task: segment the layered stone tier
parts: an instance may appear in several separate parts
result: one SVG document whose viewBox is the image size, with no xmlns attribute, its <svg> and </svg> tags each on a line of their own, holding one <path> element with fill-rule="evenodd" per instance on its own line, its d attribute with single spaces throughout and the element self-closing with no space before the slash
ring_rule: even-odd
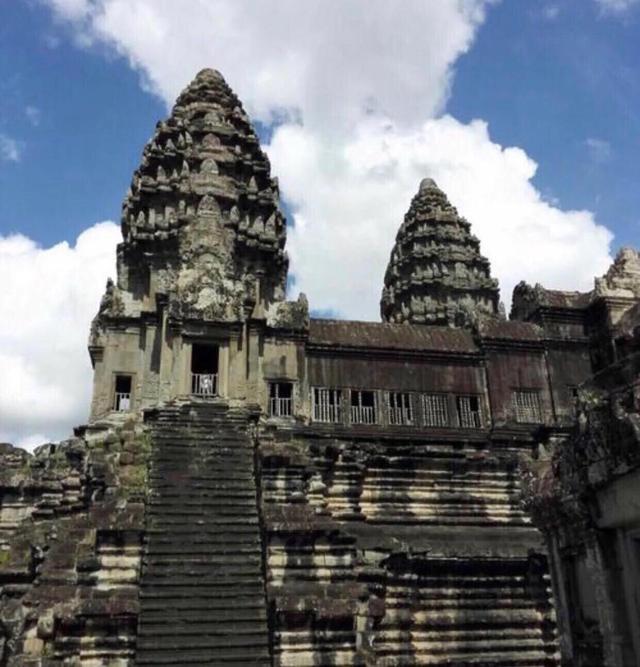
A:
<svg viewBox="0 0 640 667">
<path fill-rule="evenodd" d="M 283 434 L 264 432 L 260 438 L 263 510 L 266 532 L 268 594 L 274 613 L 274 657 L 277 665 L 468 665 L 551 666 L 560 665 L 550 583 L 543 546 L 519 504 L 517 453 L 492 454 L 482 442 L 446 444 L 425 440 L 318 438 L 310 434 L 284 438 Z"/>
<path fill-rule="evenodd" d="M 481 255 L 479 241 L 470 231 L 470 224 L 461 217 L 432 179 L 423 179 L 400 228 L 385 275 L 381 303 L 382 320 L 390 322 L 407 322 L 454 326 L 468 326 L 485 316 L 495 316 L 498 312 L 499 291 L 497 281 L 491 277 L 489 261 Z"/>
<path fill-rule="evenodd" d="M 34 455 L 0 444 L 0 639 L 0 664 L 12 667 L 73 664 L 79 667 L 132 664 L 135 652 L 138 605 L 138 581 L 144 529 L 144 498 L 147 461 L 145 440 L 140 428 L 129 422 L 118 428 L 97 427 L 84 435 L 57 445 L 45 445 Z"/>
</svg>

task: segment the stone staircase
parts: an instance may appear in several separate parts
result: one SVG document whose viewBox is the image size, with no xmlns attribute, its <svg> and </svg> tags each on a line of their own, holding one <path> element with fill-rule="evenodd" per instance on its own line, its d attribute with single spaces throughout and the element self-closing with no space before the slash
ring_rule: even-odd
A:
<svg viewBox="0 0 640 667">
<path fill-rule="evenodd" d="M 255 472 L 253 443 L 247 431 L 248 413 L 221 405 L 202 403 L 164 408 L 151 415 L 152 450 L 146 539 L 141 581 L 141 603 L 138 631 L 136 665 L 271 665 Z"/>
</svg>

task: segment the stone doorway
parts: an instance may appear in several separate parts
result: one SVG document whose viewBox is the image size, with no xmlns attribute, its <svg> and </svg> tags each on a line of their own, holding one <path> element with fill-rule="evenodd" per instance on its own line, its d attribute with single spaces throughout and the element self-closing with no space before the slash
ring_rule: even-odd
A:
<svg viewBox="0 0 640 667">
<path fill-rule="evenodd" d="M 196 396 L 207 397 L 217 396 L 219 383 L 218 377 L 219 365 L 219 349 L 218 345 L 197 343 L 192 345 L 191 366 L 191 393 Z"/>
</svg>

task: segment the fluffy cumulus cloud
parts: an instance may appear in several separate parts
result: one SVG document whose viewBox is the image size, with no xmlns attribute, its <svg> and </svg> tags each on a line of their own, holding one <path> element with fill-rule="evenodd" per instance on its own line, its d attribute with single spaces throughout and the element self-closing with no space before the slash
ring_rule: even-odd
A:
<svg viewBox="0 0 640 667">
<path fill-rule="evenodd" d="M 472 224 L 494 266 L 508 301 L 513 283 L 522 278 L 537 279 L 550 286 L 587 289 L 594 273 L 607 268 L 609 233 L 597 225 L 589 211 L 565 211 L 545 201 L 532 184 L 536 163 L 519 148 L 504 148 L 492 141 L 485 123 L 462 124 L 443 114 L 457 59 L 468 50 L 492 3 L 487 0 L 446 0 L 436 3 L 407 0 L 401 9 L 386 0 L 299 1 L 255 2 L 248 0 L 213 0 L 176 3 L 164 0 L 48 0 L 59 16 L 67 20 L 83 43 L 107 43 L 141 73 L 145 85 L 170 103 L 198 69 L 211 65 L 221 70 L 257 120 L 278 123 L 268 150 L 284 196 L 295 216 L 289 244 L 296 286 L 308 293 L 313 308 L 333 310 L 352 317 L 375 318 L 383 273 L 397 227 L 422 176 L 434 176 Z"/>
<path fill-rule="evenodd" d="M 86 348 L 89 326 L 104 289 L 106 276 L 115 274 L 115 245 L 119 239 L 119 228 L 110 221 L 93 225 L 80 235 L 73 246 L 65 242 L 44 249 L 22 235 L 0 236 L 0 283 L 13 289 L 4 288 L 0 304 L 0 441 L 10 441 L 30 447 L 69 435 L 71 425 L 86 422 L 91 391 L 91 366 Z"/>
<path fill-rule="evenodd" d="M 288 239 L 296 288 L 308 293 L 313 309 L 331 309 L 351 318 L 376 319 L 383 274 L 397 228 L 422 177 L 433 176 L 461 212 L 470 219 L 508 299 L 513 284 L 522 278 L 568 289 L 589 289 L 593 274 L 606 270 L 610 233 L 597 225 L 589 211 L 566 211 L 545 200 L 532 183 L 537 164 L 521 148 L 501 146 L 492 141 L 487 123 L 479 120 L 466 125 L 445 114 L 457 60 L 469 50 L 494 0 L 406 0 L 400 4 L 383 0 L 181 0 L 44 0 L 81 46 L 98 45 L 124 57 L 141 76 L 142 85 L 169 104 L 201 67 L 220 69 L 254 118 L 275 127 L 267 150 L 295 223 Z M 23 377 L 23 395 L 30 395 L 32 386 L 56 405 L 56 411 L 39 410 L 32 434 L 71 418 L 82 418 L 88 392 L 85 366 L 59 390 L 59 369 L 52 368 L 42 329 L 24 341 L 2 346 L 15 375 Z M 96 288 L 88 300 L 84 324 L 63 322 L 65 298 L 77 288 L 76 279 L 63 264 L 57 285 L 52 285 L 42 322 L 59 322 L 54 338 L 70 356 L 83 348 L 88 319 L 95 309 L 108 267 L 101 271 L 95 263 Z M 6 396 L 16 428 L 28 416 L 29 404 L 17 399 Z M 63 248 L 74 260 L 77 272 L 83 259 L 79 242 L 75 249 Z M 61 251 L 30 248 L 33 254 L 42 258 Z M 12 316 L 15 322 L 28 316 L 20 307 Z M 63 410 L 59 409 L 69 395 L 76 396 Z M 100 227 L 86 234 L 108 233 Z"/>
<path fill-rule="evenodd" d="M 503 148 L 490 139 L 486 122 L 478 121 L 465 125 L 448 116 L 427 120 L 416 129 L 404 130 L 387 122 L 365 120 L 357 127 L 353 138 L 337 150 L 325 145 L 302 127 L 284 127 L 277 130 L 269 150 L 276 170 L 287 187 L 285 191 L 296 213 L 296 225 L 289 235 L 289 247 L 297 280 L 296 287 L 310 295 L 311 303 L 366 319 L 377 317 L 382 278 L 397 229 L 422 177 L 432 176 L 463 215 L 473 222 L 473 231 L 481 240 L 483 252 L 491 259 L 494 273 L 500 278 L 503 297 L 507 303 L 517 280 L 541 281 L 549 288 L 591 289 L 594 273 L 603 273 L 610 262 L 608 250 L 611 233 L 597 224 L 589 211 L 564 211 L 544 200 L 532 184 L 537 165 L 521 148 Z"/>
<path fill-rule="evenodd" d="M 401 122 L 416 121 L 441 109 L 448 94 L 454 61 L 469 48 L 491 0 L 442 0 L 435 2 L 404 0 L 401 5 L 387 0 L 280 0 L 181 0 L 47 0 L 57 16 L 70 22 L 81 44 L 96 42 L 108 44 L 142 73 L 145 85 L 171 103 L 188 81 L 202 67 L 216 67 L 225 75 L 255 118 L 267 121 L 290 114 L 326 131 L 347 130 L 363 115 L 377 110 Z"/>
</svg>

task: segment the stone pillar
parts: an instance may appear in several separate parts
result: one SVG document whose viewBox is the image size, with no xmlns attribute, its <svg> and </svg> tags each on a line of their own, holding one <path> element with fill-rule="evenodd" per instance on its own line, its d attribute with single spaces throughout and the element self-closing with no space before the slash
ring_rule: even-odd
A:
<svg viewBox="0 0 640 667">
<path fill-rule="evenodd" d="M 607 567 L 602 549 L 598 542 L 597 536 L 592 534 L 586 541 L 586 561 L 598 606 L 599 624 L 603 639 L 603 647 L 604 667 L 629 667 L 624 661 L 623 636 L 613 600 L 612 581 L 612 574 Z"/>
<path fill-rule="evenodd" d="M 571 618 L 575 611 L 571 607 L 571 603 L 568 597 L 568 586 L 559 550 L 559 542 L 557 532 L 549 532 L 546 541 L 550 559 L 550 570 L 556 616 L 558 625 L 561 656 L 563 661 L 568 665 L 574 665 L 574 655 L 573 638 L 571 628 Z"/>
</svg>

